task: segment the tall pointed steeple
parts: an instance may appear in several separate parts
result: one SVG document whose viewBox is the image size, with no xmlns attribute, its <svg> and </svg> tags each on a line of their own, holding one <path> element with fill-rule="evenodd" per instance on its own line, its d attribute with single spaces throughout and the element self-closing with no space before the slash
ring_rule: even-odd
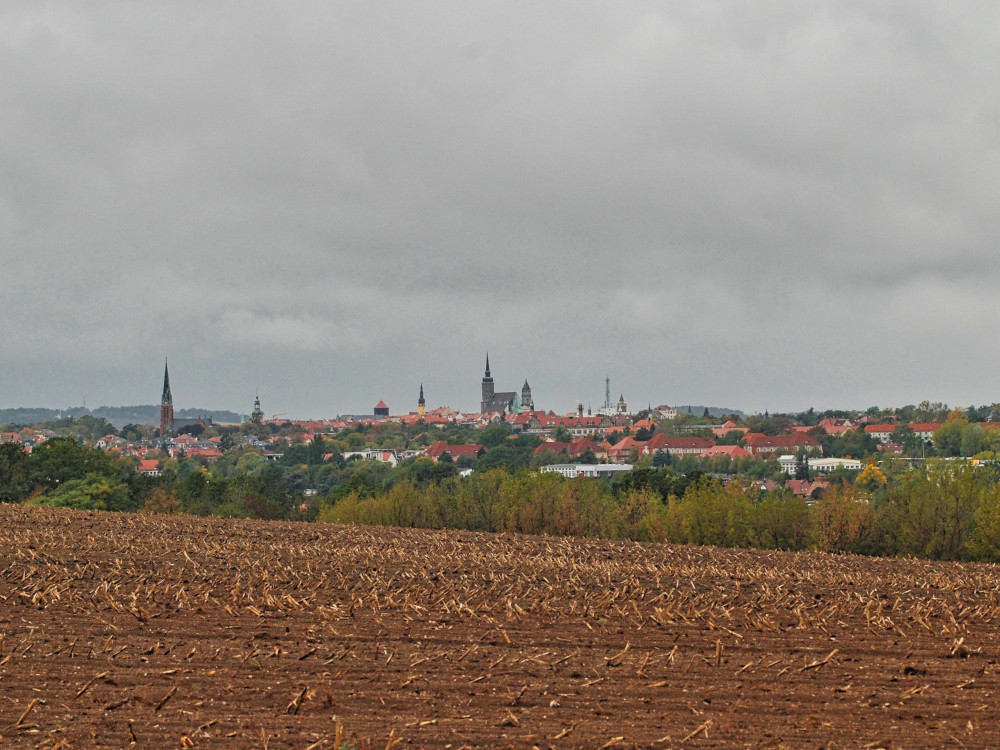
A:
<svg viewBox="0 0 1000 750">
<path fill-rule="evenodd" d="M 164 379 L 163 390 L 161 398 L 161 401 L 170 401 L 172 404 L 172 397 L 170 389 L 168 365 L 167 358 L 165 357 Z"/>
<path fill-rule="evenodd" d="M 419 417 L 422 418 L 426 415 L 426 404 L 425 400 L 423 386 L 421 382 L 420 387 L 418 402 L 418 408 L 417 412 Z"/>
<path fill-rule="evenodd" d="M 484 377 L 481 386 L 481 412 L 487 412 L 487 406 L 492 400 L 495 394 L 494 383 L 490 373 L 489 356 L 487 351 L 486 360 L 486 368 Z"/>
<path fill-rule="evenodd" d="M 163 391 L 161 397 L 160 424 L 160 436 L 164 437 L 168 431 L 172 429 L 174 420 L 174 412 L 169 380 L 169 375 L 166 356 L 165 361 Z"/>
</svg>

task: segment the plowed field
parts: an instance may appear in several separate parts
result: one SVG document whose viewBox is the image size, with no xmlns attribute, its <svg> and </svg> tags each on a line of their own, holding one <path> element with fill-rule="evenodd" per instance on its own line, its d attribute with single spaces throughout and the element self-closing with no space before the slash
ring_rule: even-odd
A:
<svg viewBox="0 0 1000 750">
<path fill-rule="evenodd" d="M 0 744 L 43 748 L 152 747 L 356 748 L 497 746 L 530 747 L 998 747 L 1000 573 L 996 567 L 467 533 L 87 513 L 0 505 Z"/>
</svg>

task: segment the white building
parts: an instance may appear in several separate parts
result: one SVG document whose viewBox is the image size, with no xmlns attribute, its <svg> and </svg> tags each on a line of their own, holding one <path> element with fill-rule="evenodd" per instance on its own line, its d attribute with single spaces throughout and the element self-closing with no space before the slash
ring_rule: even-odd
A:
<svg viewBox="0 0 1000 750">
<path fill-rule="evenodd" d="M 808 458 L 807 463 L 810 471 L 819 474 L 824 474 L 832 472 L 839 468 L 843 468 L 852 471 L 860 471 L 863 467 L 862 461 L 848 458 Z M 796 456 L 787 454 L 779 457 L 778 462 L 787 475 L 794 476 L 796 472 L 797 460 Z"/>
<path fill-rule="evenodd" d="M 596 478 L 609 477 L 621 472 L 631 471 L 634 467 L 630 464 L 558 464 L 541 467 L 539 471 L 559 473 L 563 476 L 568 478 L 583 477 Z"/>
</svg>

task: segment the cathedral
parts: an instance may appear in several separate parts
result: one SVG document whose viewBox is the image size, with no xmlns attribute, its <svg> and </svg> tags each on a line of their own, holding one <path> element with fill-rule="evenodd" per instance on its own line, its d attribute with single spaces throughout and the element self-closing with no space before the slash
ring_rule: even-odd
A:
<svg viewBox="0 0 1000 750">
<path fill-rule="evenodd" d="M 530 386 L 526 379 L 519 395 L 516 391 L 514 392 L 496 392 L 493 379 L 490 370 L 489 357 L 487 353 L 485 374 L 482 380 L 481 389 L 481 406 L 480 413 L 498 413 L 504 416 L 511 414 L 517 414 L 534 409 Z"/>
</svg>

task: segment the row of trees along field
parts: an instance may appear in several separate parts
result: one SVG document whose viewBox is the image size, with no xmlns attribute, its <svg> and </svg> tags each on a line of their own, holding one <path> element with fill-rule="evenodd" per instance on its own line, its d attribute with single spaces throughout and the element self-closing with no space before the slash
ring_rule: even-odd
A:
<svg viewBox="0 0 1000 750">
<path fill-rule="evenodd" d="M 1000 476 L 995 465 L 933 460 L 920 467 L 890 462 L 882 469 L 872 464 L 854 479 L 843 479 L 812 504 L 781 489 L 769 492 L 746 489 L 738 479 L 729 484 L 697 471 L 679 473 L 673 467 L 641 468 L 611 480 L 568 479 L 527 469 L 488 468 L 461 479 L 454 464 L 415 460 L 394 468 L 368 461 L 305 463 L 292 468 L 248 458 L 250 450 L 208 468 L 194 461 L 179 461 L 174 470 L 156 478 L 137 473 L 134 462 L 90 449 L 73 440 L 48 440 L 28 455 L 13 443 L 0 444 L 0 502 L 25 502 L 98 510 L 152 512 L 463 529 L 479 531 L 588 536 L 646 541 L 887 555 L 911 555 L 935 559 L 1000 561 Z M 326 474 L 328 489 L 314 494 L 303 490 L 295 480 L 296 471 L 310 481 Z"/>
</svg>

